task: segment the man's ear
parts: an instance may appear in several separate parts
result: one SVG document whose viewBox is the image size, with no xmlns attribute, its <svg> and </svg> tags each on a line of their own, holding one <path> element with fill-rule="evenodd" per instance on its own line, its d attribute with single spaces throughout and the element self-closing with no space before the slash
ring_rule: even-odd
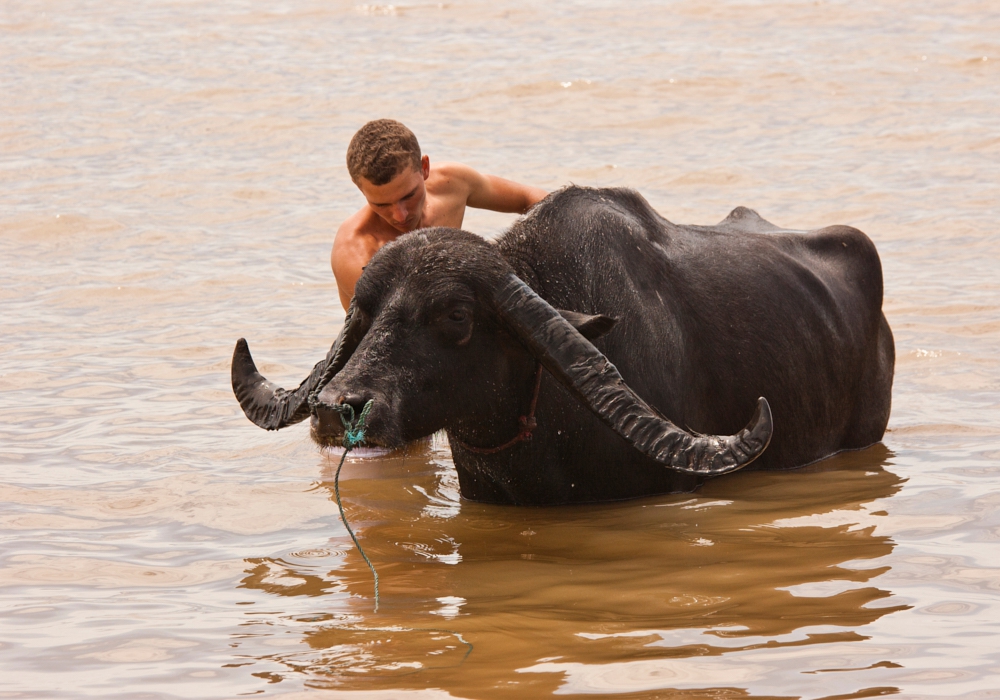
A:
<svg viewBox="0 0 1000 700">
<path fill-rule="evenodd" d="M 609 332 L 618 320 L 602 315 L 590 315 L 561 309 L 557 311 L 575 328 L 586 338 L 592 341 L 597 339 Z"/>
</svg>

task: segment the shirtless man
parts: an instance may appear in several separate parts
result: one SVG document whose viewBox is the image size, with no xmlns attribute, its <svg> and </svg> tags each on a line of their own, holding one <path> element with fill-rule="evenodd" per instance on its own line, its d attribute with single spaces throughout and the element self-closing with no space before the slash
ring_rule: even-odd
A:
<svg viewBox="0 0 1000 700">
<path fill-rule="evenodd" d="M 431 167 L 428 156 L 422 155 L 416 138 L 408 128 L 395 120 L 381 119 L 368 123 L 355 134 L 348 149 L 347 162 L 349 173 L 367 201 L 366 205 L 342 224 L 336 235 L 331 254 L 331 266 L 337 282 L 341 302 L 346 310 L 364 266 L 381 247 L 405 233 L 421 228 L 436 226 L 461 227 L 466 206 L 502 212 L 522 214 L 547 195 L 546 191 L 490 175 L 483 175 L 470 167 L 457 163 L 439 163 Z"/>
</svg>

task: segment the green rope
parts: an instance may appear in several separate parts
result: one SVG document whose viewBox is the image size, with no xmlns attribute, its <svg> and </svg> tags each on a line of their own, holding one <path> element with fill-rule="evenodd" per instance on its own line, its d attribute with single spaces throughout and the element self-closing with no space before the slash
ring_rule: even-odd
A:
<svg viewBox="0 0 1000 700">
<path fill-rule="evenodd" d="M 355 420 L 355 412 L 353 407 L 347 404 L 341 404 L 333 407 L 340 415 L 345 431 L 343 442 L 345 450 L 336 471 L 334 483 L 335 496 L 342 520 L 356 547 L 372 572 L 374 579 L 375 613 L 378 609 L 379 597 L 379 582 L 378 575 L 373 565 L 365 553 L 349 524 L 341 500 L 339 490 L 339 476 L 348 452 L 365 442 L 365 422 L 373 404 L 373 400 L 369 400 L 363 408 L 360 415 Z M 450 668 L 462 665 L 473 651 L 473 645 L 462 637 L 460 633 L 440 628 L 411 628 L 411 631 L 422 631 L 443 632 L 454 635 L 467 649 L 459 662 Z M 362 631 L 400 631 L 399 627 L 375 628 L 359 628 Z"/>
<path fill-rule="evenodd" d="M 365 442 L 365 422 L 373 404 L 373 400 L 369 400 L 364 406 L 359 416 L 355 420 L 355 412 L 353 406 L 346 404 L 340 404 L 333 407 L 339 414 L 345 430 L 343 439 L 344 451 L 336 471 L 334 483 L 335 496 L 342 520 L 357 549 L 372 572 L 374 580 L 375 613 L 378 609 L 379 597 L 379 580 L 378 575 L 372 563 L 366 554 L 348 522 L 342 503 L 339 490 L 339 478 L 341 470 L 347 455 L 353 449 Z"/>
</svg>

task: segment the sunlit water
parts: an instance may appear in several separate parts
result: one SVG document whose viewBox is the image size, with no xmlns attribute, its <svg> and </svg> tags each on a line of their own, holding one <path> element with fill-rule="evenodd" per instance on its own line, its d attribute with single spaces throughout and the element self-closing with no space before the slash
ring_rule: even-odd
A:
<svg viewBox="0 0 1000 700">
<path fill-rule="evenodd" d="M 224 698 L 241 696 L 503 698 L 582 694 L 642 698 L 998 697 L 1000 685 L 1000 78 L 1000 7 L 994 2 L 510 2 L 374 5 L 309 0 L 281 2 L 5 1 L 0 6 L 0 537 L 0 697 Z M 342 164 L 347 141 L 364 120 L 394 115 L 415 129 L 432 160 L 454 160 L 551 189 L 568 183 L 634 186 L 673 222 L 708 224 L 744 204 L 786 228 L 857 225 L 878 244 L 886 276 L 885 308 L 898 345 L 893 412 L 884 444 L 787 474 L 733 474 L 690 494 L 599 506 L 541 509 L 496 507 L 462 502 L 444 440 L 389 456 L 348 459 L 341 481 L 346 510 L 381 577 L 381 605 L 375 614 L 371 575 L 340 522 L 331 489 L 338 456 L 319 453 L 302 425 L 275 434 L 258 430 L 243 417 L 227 383 L 234 340 L 245 335 L 268 378 L 294 386 L 323 354 L 343 321 L 327 259 L 335 227 L 362 203 Z M 492 237 L 512 219 L 473 211 L 465 227 Z"/>
</svg>

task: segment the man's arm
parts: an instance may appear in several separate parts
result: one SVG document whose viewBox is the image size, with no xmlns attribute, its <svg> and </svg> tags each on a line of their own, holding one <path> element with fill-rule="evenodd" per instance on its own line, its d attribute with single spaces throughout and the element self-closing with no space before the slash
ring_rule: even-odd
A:
<svg viewBox="0 0 1000 700">
<path fill-rule="evenodd" d="M 449 163 L 447 167 L 449 179 L 464 181 L 468 188 L 466 204 L 470 207 L 502 212 L 523 214 L 548 194 L 545 190 L 511 181 L 497 176 L 479 173 L 471 167 L 456 163 Z"/>
<path fill-rule="evenodd" d="M 377 248 L 373 250 L 371 245 L 365 245 L 367 238 L 359 233 L 358 215 L 354 215 L 344 222 L 338 229 L 331 252 L 331 267 L 337 282 L 339 298 L 345 311 L 349 308 L 355 287 L 363 271 L 363 267 L 368 263 Z"/>
</svg>

